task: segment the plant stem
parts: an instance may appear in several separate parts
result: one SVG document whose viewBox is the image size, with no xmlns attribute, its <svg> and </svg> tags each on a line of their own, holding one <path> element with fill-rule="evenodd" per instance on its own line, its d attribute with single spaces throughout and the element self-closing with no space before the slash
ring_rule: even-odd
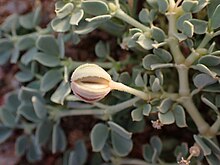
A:
<svg viewBox="0 0 220 165">
<path fill-rule="evenodd" d="M 57 115 L 57 118 L 60 118 L 70 116 L 88 115 L 112 115 L 125 109 L 129 107 L 134 106 L 132 105 L 140 99 L 141 98 L 134 97 L 136 98 L 133 98 L 124 102 L 115 105 L 109 106 L 105 106 L 105 107 L 102 105 L 104 109 L 88 109 L 90 110 L 85 109 L 83 110 L 84 109 L 67 110 L 59 111 Z"/>
<path fill-rule="evenodd" d="M 220 116 L 217 116 L 217 119 L 210 128 L 210 132 L 212 135 L 216 135 L 220 128 Z"/>
<path fill-rule="evenodd" d="M 178 64 L 183 63 L 185 59 L 185 58 L 182 53 L 179 46 L 178 40 L 175 36 L 174 34 L 177 33 L 176 24 L 176 14 L 173 12 L 169 12 L 171 13 L 167 13 L 167 18 L 169 22 L 169 29 L 168 33 L 169 37 L 168 42 L 170 49 L 171 52 L 174 58 L 175 63 Z"/>
<path fill-rule="evenodd" d="M 200 55 L 197 51 L 198 49 L 205 48 L 205 47 L 211 39 L 212 39 L 214 35 L 210 33 L 206 33 L 205 37 L 203 39 L 200 44 L 195 51 L 194 51 L 186 58 L 185 63 L 188 67 L 189 66 L 192 65 L 195 61 L 199 59 Z"/>
<path fill-rule="evenodd" d="M 149 32 L 150 30 L 151 29 L 146 26 L 142 24 L 127 14 L 121 9 L 119 7 L 114 14 L 113 16 L 114 16 L 122 20 L 135 27 L 140 29 L 144 32 Z"/>
<path fill-rule="evenodd" d="M 176 66 L 178 72 L 179 82 L 179 92 L 180 96 L 188 96 L 190 93 L 189 85 L 188 72 L 189 69 L 184 65 L 182 64 Z"/>
<path fill-rule="evenodd" d="M 183 98 L 181 102 L 180 102 L 184 107 L 191 117 L 196 125 L 198 129 L 199 133 L 201 133 L 203 135 L 207 135 L 209 131 L 210 126 L 209 125 L 203 118 L 199 112 L 193 101 L 191 97 L 186 97 L 184 100 Z"/>
<path fill-rule="evenodd" d="M 122 83 L 111 81 L 109 86 L 110 86 L 111 89 L 116 90 L 117 90 L 129 93 L 141 98 L 141 99 L 146 100 L 150 100 L 151 98 L 151 96 L 150 95 L 146 93 L 135 89 L 125 85 Z M 159 98 L 159 95 L 158 96 Z"/>
<path fill-rule="evenodd" d="M 105 110 L 105 114 L 113 115 L 114 114 L 119 112 L 124 109 L 125 109 L 134 105 L 134 103 L 138 101 L 139 100 L 141 99 L 137 97 L 135 97 L 131 99 L 115 105 L 110 106 L 110 107 Z"/>
<path fill-rule="evenodd" d="M 184 65 L 182 64 L 177 67 L 177 68 L 179 79 L 179 93 L 182 97 L 180 100 L 180 102 L 184 107 L 191 117 L 195 123 L 197 127 L 199 132 L 204 135 L 205 134 L 207 134 L 210 127 L 206 121 L 203 118 L 196 107 L 193 101 L 191 96 L 190 95 L 189 83 L 188 74 L 188 68 Z"/>
</svg>

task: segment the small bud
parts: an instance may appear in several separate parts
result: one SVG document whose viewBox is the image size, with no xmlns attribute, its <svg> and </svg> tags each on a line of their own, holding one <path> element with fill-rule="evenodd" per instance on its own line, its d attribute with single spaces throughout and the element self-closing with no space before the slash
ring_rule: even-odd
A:
<svg viewBox="0 0 220 165">
<path fill-rule="evenodd" d="M 195 146 L 190 147 L 189 151 L 191 155 L 194 155 L 192 156 L 198 157 L 200 154 L 200 147 L 196 144 L 193 145 Z"/>
<path fill-rule="evenodd" d="M 103 69 L 97 65 L 95 64 L 86 64 L 79 66 L 73 73 L 71 77 L 71 86 L 73 93 L 84 101 L 87 102 L 93 102 L 98 101 L 105 97 L 110 91 L 111 89 L 109 85 L 110 82 L 112 81 L 110 75 Z"/>
</svg>

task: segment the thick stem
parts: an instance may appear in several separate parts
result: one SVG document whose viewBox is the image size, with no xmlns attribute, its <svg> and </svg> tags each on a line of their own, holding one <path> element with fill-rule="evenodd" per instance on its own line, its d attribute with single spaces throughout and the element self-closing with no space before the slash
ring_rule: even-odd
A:
<svg viewBox="0 0 220 165">
<path fill-rule="evenodd" d="M 191 97 L 187 97 L 184 99 L 182 99 L 181 103 L 189 114 L 193 120 L 197 127 L 200 134 L 201 133 L 203 135 L 207 135 L 207 134 L 209 131 L 210 126 L 209 125 L 203 118 L 199 112 L 197 108 L 192 100 L 192 98 Z"/>
<path fill-rule="evenodd" d="M 185 65 L 181 64 L 176 66 L 178 72 L 179 82 L 179 94 L 182 96 L 188 96 L 190 93 L 189 85 L 188 70 L 189 70 Z"/>
<path fill-rule="evenodd" d="M 150 95 L 146 93 L 135 89 L 125 85 L 122 83 L 111 81 L 110 84 L 110 88 L 114 90 L 117 90 L 129 93 L 134 95 L 144 100 L 150 100 L 151 98 L 151 96 Z"/>
<path fill-rule="evenodd" d="M 83 109 L 67 110 L 59 111 L 57 115 L 57 118 L 60 118 L 70 116 L 93 115 L 112 115 L 123 110 L 132 106 L 134 106 L 132 105 L 140 99 L 136 97 L 131 99 L 115 105 L 109 106 L 103 106 L 103 109 Z"/>
<path fill-rule="evenodd" d="M 182 97 L 180 100 L 180 102 L 184 107 L 191 117 L 195 123 L 197 127 L 199 132 L 204 135 L 207 134 L 208 134 L 210 126 L 209 125 L 203 118 L 199 112 L 193 101 L 191 95 L 190 97 L 190 92 L 188 74 L 188 69 L 185 65 L 181 64 L 182 65 L 178 65 L 177 68 L 179 79 L 179 93 Z"/>
<path fill-rule="evenodd" d="M 194 52 L 193 52 L 186 58 L 185 63 L 188 67 L 189 66 L 192 65 L 195 61 L 199 59 L 201 55 L 196 51 L 202 48 L 206 48 L 205 47 L 213 37 L 215 35 L 208 33 L 206 33 L 205 37 L 203 39 L 200 44 Z"/>
<path fill-rule="evenodd" d="M 151 30 L 146 26 L 137 21 L 133 18 L 125 13 L 124 11 L 119 8 L 118 8 L 114 14 L 113 16 L 114 16 L 122 20 L 135 27 L 140 29 L 145 32 L 145 31 L 148 32 Z"/>
<path fill-rule="evenodd" d="M 168 33 L 169 37 L 168 42 L 170 49 L 171 52 L 173 56 L 175 63 L 178 64 L 183 63 L 185 60 L 185 58 L 182 53 L 180 49 L 178 39 L 174 36 L 176 35 L 173 35 L 177 33 L 176 24 L 176 13 L 174 13 L 170 12 L 172 13 L 167 13 L 167 18 L 169 22 L 169 29 Z"/>
<path fill-rule="evenodd" d="M 220 128 L 220 116 L 217 116 L 217 119 L 211 127 L 210 129 L 210 133 L 213 135 L 216 135 L 218 132 Z"/>
</svg>

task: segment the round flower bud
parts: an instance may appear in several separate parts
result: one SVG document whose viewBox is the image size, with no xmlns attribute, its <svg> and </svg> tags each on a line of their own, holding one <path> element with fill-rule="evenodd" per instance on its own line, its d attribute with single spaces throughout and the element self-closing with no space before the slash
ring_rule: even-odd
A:
<svg viewBox="0 0 220 165">
<path fill-rule="evenodd" d="M 195 146 L 190 147 L 189 151 L 190 153 L 191 154 L 196 157 L 198 157 L 199 156 L 201 151 L 200 152 L 200 147 L 196 144 L 193 145 Z"/>
<path fill-rule="evenodd" d="M 105 97 L 110 91 L 111 89 L 109 85 L 109 84 L 112 80 L 109 74 L 103 69 L 97 65 L 95 64 L 85 64 L 80 66 L 73 72 L 73 73 L 71 77 L 71 88 L 74 94 L 86 102 L 93 102 L 98 101 Z"/>
</svg>

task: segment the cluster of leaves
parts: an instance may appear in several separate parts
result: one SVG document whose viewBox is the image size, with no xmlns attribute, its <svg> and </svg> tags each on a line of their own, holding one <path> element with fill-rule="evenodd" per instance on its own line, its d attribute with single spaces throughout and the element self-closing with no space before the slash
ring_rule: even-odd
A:
<svg viewBox="0 0 220 165">
<path fill-rule="evenodd" d="M 129 22 L 129 18 L 127 14 L 124 20 L 117 12 L 115 1 L 95 0 L 58 0 L 55 5 L 56 16 L 45 29 L 40 28 L 41 6 L 36 7 L 34 11 L 25 15 L 12 14 L 0 26 L 0 66 L 10 63 L 19 65 L 19 71 L 15 76 L 21 87 L 7 95 L 6 103 L 0 109 L 0 143 L 6 141 L 12 134 L 15 129 L 22 129 L 24 133 L 16 139 L 16 154 L 20 156 L 26 155 L 28 162 L 34 162 L 42 159 L 44 149 L 53 153 L 63 153 L 62 164 L 68 165 L 73 164 L 85 164 L 87 159 L 87 150 L 83 141 L 77 141 L 73 150 L 67 148 L 67 139 L 61 124 L 61 117 L 70 116 L 72 112 L 79 110 L 83 116 L 83 110 L 94 109 L 102 106 L 83 103 L 71 94 L 69 79 L 71 72 L 83 62 L 75 61 L 65 56 L 65 43 L 78 44 L 83 37 L 97 28 L 102 29 L 116 36 L 122 49 L 131 49 L 132 51 L 125 61 L 115 61 L 111 56 L 110 44 L 100 40 L 96 45 L 94 51 L 97 56 L 96 62 L 108 71 L 113 79 L 147 92 L 160 94 L 161 96 L 148 101 L 139 101 L 125 110 L 113 115 L 94 116 L 103 121 L 96 124 L 91 131 L 90 137 L 93 151 L 100 153 L 102 160 L 91 162 L 95 164 L 107 162 L 111 164 L 123 164 L 124 159 L 131 151 L 133 147 L 132 134 L 138 132 L 142 132 L 146 126 L 146 120 L 157 118 L 162 125 L 175 124 L 181 128 L 187 126 L 185 108 L 177 101 L 166 95 L 165 91 L 172 92 L 178 91 L 178 80 L 175 70 L 175 59 L 172 53 L 168 48 L 169 42 L 169 30 L 173 27 L 167 27 L 166 21 L 170 4 L 167 0 L 146 0 L 144 7 L 139 13 L 136 21 L 130 20 L 131 25 L 136 27 L 130 27 L 125 22 Z M 219 110 L 220 104 L 220 78 L 220 62 L 219 51 L 213 39 L 220 34 L 219 28 L 220 4 L 219 0 L 214 0 L 209 3 L 205 0 L 184 0 L 181 4 L 181 11 L 174 23 L 176 30 L 171 33 L 185 49 L 190 50 L 190 55 L 196 55 L 196 59 L 190 66 L 192 70 L 191 96 L 196 95 L 198 108 L 202 101 L 210 111 L 211 120 L 215 119 L 220 116 Z M 194 141 L 201 147 L 202 153 L 195 161 L 202 161 L 204 156 L 209 163 L 214 165 L 220 161 L 220 149 L 213 139 L 194 134 Z M 163 153 L 163 141 L 157 136 L 152 136 L 148 144 L 143 145 L 143 163 L 158 164 L 162 163 Z M 101 102 L 108 105 L 119 104 L 130 99 L 132 95 L 114 91 Z M 175 154 L 177 161 L 182 157 L 186 157 L 189 151 L 185 144 L 177 147 Z M 129 13 L 129 6 L 125 1 L 121 0 L 120 4 L 122 9 Z M 134 65 L 131 72 L 122 72 L 130 62 Z M 200 39 L 206 34 L 207 43 Z M 138 1 L 133 1 L 135 7 Z M 54 36 L 54 31 L 60 33 Z M 135 163 L 136 159 L 129 159 Z"/>
</svg>

